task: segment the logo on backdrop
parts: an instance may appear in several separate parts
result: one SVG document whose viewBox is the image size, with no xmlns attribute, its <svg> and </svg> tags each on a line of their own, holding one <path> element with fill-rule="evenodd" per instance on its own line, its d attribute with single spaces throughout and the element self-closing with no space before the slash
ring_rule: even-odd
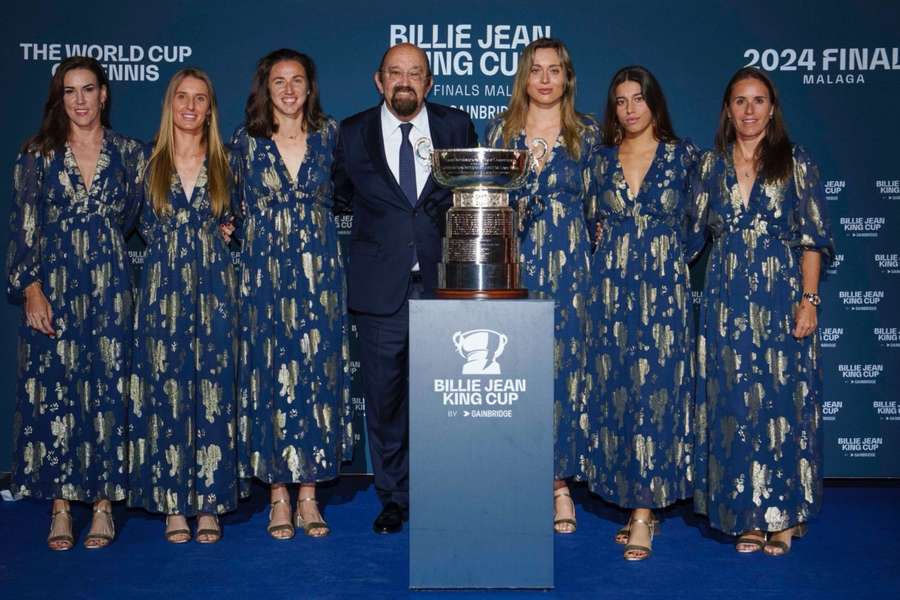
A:
<svg viewBox="0 0 900 600">
<path fill-rule="evenodd" d="M 824 421 L 835 421 L 840 411 L 843 407 L 843 401 L 824 401 L 822 411 Z"/>
<path fill-rule="evenodd" d="M 434 81 L 431 97 L 468 113 L 473 120 L 485 120 L 494 118 L 505 110 L 511 93 L 510 77 L 515 75 L 518 65 L 519 54 L 530 42 L 542 37 L 551 37 L 550 25 L 490 24 L 476 31 L 471 24 L 445 24 L 390 24 L 389 29 L 389 44 L 412 43 L 425 51 L 432 69 Z"/>
<path fill-rule="evenodd" d="M 462 368 L 462 375 L 501 375 L 501 369 L 497 359 L 504 351 L 508 338 L 505 334 L 489 329 L 478 329 L 464 332 L 458 331 L 453 334 L 452 341 L 459 355 L 466 361 Z"/>
<path fill-rule="evenodd" d="M 821 328 L 819 337 L 820 341 L 820 346 L 823 348 L 836 348 L 838 343 L 844 332 L 844 328 Z"/>
<path fill-rule="evenodd" d="M 873 255 L 874 261 L 882 274 L 900 274 L 900 255 L 893 253 L 877 253 Z"/>
<path fill-rule="evenodd" d="M 837 364 L 837 370 L 843 382 L 853 384 L 876 384 L 879 376 L 883 371 L 884 364 L 875 363 L 873 364 Z"/>
<path fill-rule="evenodd" d="M 877 457 L 878 450 L 883 443 L 883 437 L 838 437 L 837 441 L 844 455 L 853 458 L 872 458 Z"/>
<path fill-rule="evenodd" d="M 881 72 L 900 71 L 900 47 L 852 48 L 831 48 L 822 49 L 805 48 L 801 49 L 786 48 L 782 49 L 747 49 L 743 56 L 748 61 L 745 66 L 761 68 L 766 71 L 793 72 L 800 73 L 803 85 L 853 85 L 866 83 L 866 78 Z"/>
<path fill-rule="evenodd" d="M 859 238 L 877 238 L 881 229 L 883 228 L 886 222 L 886 218 L 879 216 L 870 216 L 868 217 L 841 217 L 839 222 L 844 231 L 844 233 L 850 237 Z"/>
<path fill-rule="evenodd" d="M 192 47 L 184 45 L 136 45 L 88 43 L 54 43 L 20 42 L 18 45 L 22 54 L 22 60 L 29 62 L 49 63 L 51 74 L 55 73 L 56 69 L 64 59 L 74 56 L 84 56 L 97 59 L 102 65 L 111 81 L 154 82 L 160 80 L 160 65 L 171 64 L 183 64 L 193 53 Z"/>
<path fill-rule="evenodd" d="M 900 200 L 900 180 L 890 180 L 887 179 L 883 180 L 876 180 L 875 185 L 876 189 L 882 197 L 883 199 L 890 200 Z"/>
<path fill-rule="evenodd" d="M 892 400 L 890 401 L 873 401 L 872 404 L 873 409 L 881 421 L 900 421 L 900 408 L 897 401 Z"/>
<path fill-rule="evenodd" d="M 843 306 L 849 310 L 854 311 L 877 311 L 877 306 L 884 297 L 884 290 L 840 290 L 838 296 Z"/>
<path fill-rule="evenodd" d="M 827 201 L 835 201 L 839 200 L 839 196 L 846 186 L 846 180 L 827 180 L 824 185 L 825 197 Z"/>
<path fill-rule="evenodd" d="M 839 253 L 834 255 L 834 257 L 831 263 L 826 270 L 829 275 L 836 275 L 840 266 L 844 260 L 844 253 Z"/>
<path fill-rule="evenodd" d="M 900 348 L 900 328 L 894 327 L 873 327 L 873 333 L 879 345 L 884 348 Z"/>
<path fill-rule="evenodd" d="M 447 408 L 447 417 L 492 418 L 512 418 L 514 404 L 522 399 L 528 388 L 528 378 L 504 378 L 491 376 L 501 375 L 501 366 L 497 359 L 503 354 L 509 340 L 506 334 L 490 329 L 480 328 L 466 331 L 459 330 L 452 334 L 449 345 L 463 361 L 459 372 L 464 377 L 434 379 L 432 389 L 443 406 Z M 447 361 L 439 363 L 443 365 L 453 365 L 455 361 Z"/>
</svg>

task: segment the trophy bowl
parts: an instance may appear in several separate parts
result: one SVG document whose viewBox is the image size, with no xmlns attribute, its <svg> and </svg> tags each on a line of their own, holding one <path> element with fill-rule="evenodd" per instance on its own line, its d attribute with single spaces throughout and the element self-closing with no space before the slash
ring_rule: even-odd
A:
<svg viewBox="0 0 900 600">
<path fill-rule="evenodd" d="M 442 149 L 430 151 L 433 178 L 441 185 L 453 189 L 453 207 L 446 213 L 446 234 L 443 240 L 442 261 L 438 267 L 438 288 L 435 295 L 442 298 L 519 298 L 527 296 L 528 291 L 520 286 L 520 274 L 517 214 L 509 205 L 508 192 L 525 184 L 533 160 L 530 152 L 516 149 L 465 148 L 461 149 Z"/>
</svg>

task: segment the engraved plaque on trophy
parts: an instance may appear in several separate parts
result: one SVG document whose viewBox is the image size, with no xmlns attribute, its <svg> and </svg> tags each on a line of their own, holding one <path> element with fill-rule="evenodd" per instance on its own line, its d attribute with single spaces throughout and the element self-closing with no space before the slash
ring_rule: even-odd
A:
<svg viewBox="0 0 900 600">
<path fill-rule="evenodd" d="M 453 205 L 446 214 L 446 236 L 443 241 L 442 261 L 439 266 L 437 297 L 442 298 L 518 298 L 527 296 L 528 290 L 521 287 L 520 274 L 517 214 L 509 205 L 508 192 L 523 185 L 535 160 L 529 151 L 518 149 L 500 149 L 476 148 L 431 150 L 427 140 L 420 140 L 416 149 L 418 158 L 431 161 L 432 175 L 439 184 L 452 189 Z M 535 139 L 535 145 L 542 145 L 546 153 L 546 143 Z"/>
</svg>

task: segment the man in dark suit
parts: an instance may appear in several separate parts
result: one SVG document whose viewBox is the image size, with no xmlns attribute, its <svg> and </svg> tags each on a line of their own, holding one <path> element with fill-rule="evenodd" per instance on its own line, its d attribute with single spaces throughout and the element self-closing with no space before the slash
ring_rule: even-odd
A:
<svg viewBox="0 0 900 600">
<path fill-rule="evenodd" d="M 349 308 L 354 314 L 360 341 L 360 361 L 366 401 L 367 429 L 376 489 L 383 506 L 372 527 L 379 533 L 399 532 L 408 513 L 408 299 L 435 289 L 445 215 L 452 202 L 449 190 L 439 187 L 430 175 L 430 161 L 419 158 L 415 148 L 475 147 L 477 140 L 473 125 L 467 114 L 457 109 L 425 102 L 433 81 L 425 53 L 412 44 L 401 44 L 388 49 L 373 79 L 384 101 L 377 106 L 345 119 L 341 124 L 334 165 L 335 202 L 338 210 L 352 210 L 353 222 L 348 261 Z"/>
</svg>

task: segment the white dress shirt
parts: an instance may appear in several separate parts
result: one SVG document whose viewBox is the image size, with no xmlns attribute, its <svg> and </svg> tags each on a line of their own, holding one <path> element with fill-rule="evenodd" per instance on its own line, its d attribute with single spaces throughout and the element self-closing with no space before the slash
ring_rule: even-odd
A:
<svg viewBox="0 0 900 600">
<path fill-rule="evenodd" d="M 389 168 L 395 179 L 399 184 L 399 155 L 402 138 L 402 133 L 400 126 L 403 122 L 390 112 L 385 103 L 381 107 L 381 122 L 383 141 L 385 154 Z M 413 149 L 416 175 L 416 188 L 417 198 L 421 193 L 430 174 L 430 161 L 423 160 L 416 153 L 417 145 L 422 138 L 429 140 L 428 148 L 431 149 L 431 137 L 426 106 L 424 106 L 410 123 L 413 125 L 408 137 Z"/>
</svg>

